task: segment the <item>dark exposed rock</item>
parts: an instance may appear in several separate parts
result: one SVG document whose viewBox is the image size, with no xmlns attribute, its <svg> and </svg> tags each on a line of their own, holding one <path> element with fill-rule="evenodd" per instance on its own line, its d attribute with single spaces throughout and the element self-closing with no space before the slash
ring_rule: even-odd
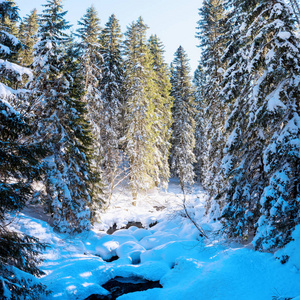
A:
<svg viewBox="0 0 300 300">
<path fill-rule="evenodd" d="M 164 206 L 153 206 L 156 210 L 157 211 L 161 211 L 167 208 Z"/>
<path fill-rule="evenodd" d="M 135 226 L 139 228 L 144 228 L 142 223 L 140 222 L 135 222 L 129 221 L 131 222 L 128 222 L 126 226 L 118 229 L 127 229 L 131 227 L 131 226 Z M 112 234 L 116 231 L 118 230 L 117 225 L 115 224 L 107 230 L 107 234 Z"/>
</svg>

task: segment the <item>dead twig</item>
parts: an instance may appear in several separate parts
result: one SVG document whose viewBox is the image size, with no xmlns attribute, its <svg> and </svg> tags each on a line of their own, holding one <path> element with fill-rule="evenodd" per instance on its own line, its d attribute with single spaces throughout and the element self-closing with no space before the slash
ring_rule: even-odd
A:
<svg viewBox="0 0 300 300">
<path fill-rule="evenodd" d="M 202 237 L 206 237 L 204 238 L 209 239 L 205 232 L 200 225 L 197 224 L 190 215 L 187 210 L 186 203 L 186 194 L 184 188 L 182 187 L 183 194 L 184 198 L 183 203 L 184 210 L 187 217 L 194 225 L 200 233 L 201 238 Z"/>
</svg>

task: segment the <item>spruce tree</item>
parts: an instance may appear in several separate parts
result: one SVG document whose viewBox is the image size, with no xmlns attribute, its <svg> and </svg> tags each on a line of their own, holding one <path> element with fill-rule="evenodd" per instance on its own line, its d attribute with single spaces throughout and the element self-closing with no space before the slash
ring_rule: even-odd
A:
<svg viewBox="0 0 300 300">
<path fill-rule="evenodd" d="M 257 1 L 231 1 L 231 10 L 228 16 L 228 23 L 233 24 L 228 30 L 227 35 L 231 41 L 225 51 L 224 58 L 228 61 L 226 70 L 224 74 L 223 87 L 221 96 L 230 109 L 226 122 L 227 141 L 223 151 L 224 155 L 222 165 L 222 170 L 225 178 L 224 187 L 224 193 L 223 197 L 225 206 L 222 212 L 225 228 L 230 236 L 242 237 L 246 237 L 254 227 L 255 221 L 258 217 L 258 203 L 264 183 L 263 165 L 262 158 L 263 141 L 264 137 L 257 131 L 255 127 L 249 127 L 249 122 L 252 97 L 252 84 L 253 78 L 248 67 L 248 57 L 250 53 L 250 45 L 246 33 L 246 18 L 255 8 Z"/>
<path fill-rule="evenodd" d="M 4 94 L 1 94 L 0 105 L 0 194 L 1 201 L 0 208 L 0 295 L 1 299 L 39 299 L 42 294 L 46 293 L 46 287 L 38 282 L 34 276 L 40 276 L 44 274 L 37 266 L 41 261 L 40 255 L 41 251 L 45 249 L 46 245 L 39 242 L 37 238 L 11 231 L 8 225 L 7 214 L 11 213 L 15 214 L 21 211 L 34 194 L 31 186 L 33 181 L 38 179 L 41 174 L 42 165 L 40 162 L 44 155 L 44 151 L 41 147 L 40 143 L 34 143 L 30 142 L 30 137 L 33 131 L 22 115 L 13 109 L 3 98 Z M 10 94 L 12 90 L 8 90 Z"/>
<path fill-rule="evenodd" d="M 101 93 L 103 104 L 103 119 L 101 129 L 101 135 L 103 154 L 102 166 L 103 165 L 104 178 L 107 184 L 108 196 L 109 202 L 114 188 L 125 176 L 124 172 L 121 167 L 123 156 L 121 149 L 122 145 L 121 140 L 123 133 L 123 128 L 124 122 L 123 118 L 124 114 L 123 77 L 123 62 L 121 53 L 122 41 L 122 35 L 118 20 L 116 19 L 115 15 L 111 15 L 101 34 L 102 53 L 104 61 L 102 72 Z"/>
<path fill-rule="evenodd" d="M 199 130 L 203 132 L 201 136 L 202 140 L 201 150 L 197 148 L 197 153 L 203 157 L 196 160 L 202 160 L 203 163 L 202 168 L 202 184 L 208 192 L 210 198 L 206 205 L 207 210 L 216 215 L 222 205 L 219 201 L 215 201 L 222 189 L 222 184 L 223 180 L 220 170 L 223 154 L 223 150 L 225 142 L 224 133 L 224 123 L 226 112 L 226 107 L 219 95 L 223 76 L 222 72 L 225 67 L 221 59 L 223 54 L 225 40 L 223 34 L 223 22 L 225 14 L 222 0 L 206 0 L 199 11 L 200 19 L 198 23 L 198 30 L 197 37 L 199 38 L 202 51 L 200 62 L 201 68 L 203 69 L 205 80 L 202 80 L 203 87 L 202 88 L 203 94 L 201 100 L 196 101 L 203 107 L 199 108 L 202 114 L 200 128 L 197 125 L 196 132 Z M 198 141 L 197 146 L 200 145 Z"/>
<path fill-rule="evenodd" d="M 154 186 L 155 182 L 154 178 L 156 170 L 154 163 L 155 142 L 157 133 L 153 132 L 153 126 L 155 117 L 154 114 L 155 109 L 153 100 L 156 93 L 154 81 L 154 72 L 152 68 L 152 64 L 150 51 L 147 45 L 146 34 L 147 27 L 144 23 L 143 19 L 139 18 L 137 22 L 130 25 L 126 33 L 125 48 L 124 52 L 125 56 L 125 64 L 124 87 L 126 91 L 126 114 L 125 118 L 126 126 L 125 138 L 126 146 L 125 150 L 129 161 L 129 171 L 130 181 L 133 197 L 135 199 L 139 190 L 146 190 Z"/>
<path fill-rule="evenodd" d="M 1 64 L 0 93 L 0 204 L 0 295 L 1 299 L 37 299 L 46 292 L 45 286 L 39 283 L 33 275 L 38 276 L 44 274 L 38 269 L 37 265 L 41 260 L 39 257 L 40 251 L 44 249 L 45 245 L 40 243 L 36 238 L 11 231 L 8 225 L 7 214 L 20 212 L 31 198 L 33 193 L 31 185 L 33 181 L 38 179 L 40 175 L 42 167 L 40 162 L 45 153 L 40 144 L 31 142 L 30 137 L 33 128 L 29 125 L 27 120 L 14 108 L 8 102 L 15 103 L 19 93 L 10 87 L 15 85 L 13 78 L 21 78 L 25 70 L 18 65 L 9 61 L 15 57 L 20 46 L 20 42 L 11 33 L 6 31 L 10 29 L 6 26 L 7 17 L 12 23 L 18 20 L 18 9 L 13 2 L 3 0 L 0 4 L 0 62 Z M 30 74 L 29 69 L 26 73 Z"/>
<path fill-rule="evenodd" d="M 171 109 L 173 102 L 169 92 L 171 91 L 170 74 L 167 65 L 164 61 L 164 47 L 162 43 L 156 35 L 151 35 L 148 42 L 151 55 L 152 55 L 152 65 L 155 75 L 154 83 L 157 87 L 157 94 L 154 98 L 153 101 L 155 108 L 154 112 L 155 116 L 155 121 L 153 125 L 153 130 L 158 133 L 155 145 L 157 150 L 154 154 L 154 163 L 157 168 L 155 182 L 157 187 L 160 184 L 166 188 L 168 184 L 170 173 L 168 161 L 171 144 L 170 145 L 172 117 Z"/>
<path fill-rule="evenodd" d="M 205 114 L 207 103 L 206 105 L 204 94 L 205 96 L 205 74 L 200 63 L 194 73 L 193 83 L 195 87 L 195 107 L 196 111 L 195 118 L 195 148 L 194 150 L 196 159 L 195 168 L 195 173 L 198 180 L 203 184 L 205 177 L 205 168 L 204 170 L 205 159 L 207 158 L 206 137 L 206 131 L 205 133 L 206 125 L 206 121 Z"/>
<path fill-rule="evenodd" d="M 260 217 L 256 224 L 256 235 L 253 242 L 256 248 L 267 250 L 281 247 L 291 240 L 291 235 L 295 227 L 300 221 L 299 214 L 300 188 L 300 150 L 297 144 L 300 140 L 300 108 L 299 103 L 300 87 L 299 83 L 300 77 L 300 44 L 295 32 L 295 28 L 290 10 L 285 1 L 261 1 L 252 16 L 251 21 L 251 29 L 253 38 L 251 47 L 249 67 L 257 79 L 253 88 L 253 102 L 251 112 L 250 124 L 256 127 L 257 132 L 263 132 L 264 140 L 264 148 L 262 153 L 264 168 L 264 175 L 266 182 L 263 192 L 259 201 Z M 267 20 L 263 24 L 257 21 L 257 18 Z M 281 24 L 280 28 L 275 24 Z"/>
<path fill-rule="evenodd" d="M 230 104 L 231 111 L 226 123 L 229 136 L 224 150 L 225 154 L 223 165 L 227 188 L 225 195 L 226 206 L 223 211 L 224 224 L 229 235 L 245 237 L 253 230 L 255 234 L 254 245 L 260 249 L 272 249 L 288 242 L 294 227 L 299 221 L 299 211 L 298 204 L 299 198 L 298 161 L 299 151 L 295 151 L 294 144 L 295 140 L 299 139 L 299 86 L 298 82 L 299 74 L 299 42 L 294 33 L 292 18 L 288 8 L 283 1 L 241 1 L 233 1 L 233 16 L 240 10 L 238 16 L 242 17 L 243 23 L 233 27 L 233 32 L 239 32 L 241 36 L 237 42 L 231 44 L 229 64 L 225 76 L 223 94 L 224 99 Z"/>
<path fill-rule="evenodd" d="M 28 66 L 32 65 L 33 59 L 33 46 L 36 44 L 37 40 L 37 36 L 36 36 L 38 29 L 39 25 L 38 24 L 38 20 L 37 9 L 33 9 L 30 14 L 25 17 L 20 25 L 19 31 L 19 35 L 21 42 L 25 45 L 21 51 L 19 52 L 18 59 L 21 65 Z"/>
<path fill-rule="evenodd" d="M 38 128 L 35 135 L 37 139 L 42 139 L 44 144 L 51 153 L 45 160 L 47 167 L 47 173 L 45 177 L 45 182 L 47 198 L 47 210 L 52 214 L 55 226 L 62 232 L 79 232 L 89 228 L 91 215 L 88 206 L 91 201 L 89 190 L 90 173 L 89 168 L 89 146 L 92 141 L 89 131 L 88 124 L 85 118 L 85 104 L 80 100 L 82 89 L 75 75 L 80 72 L 74 66 L 76 57 L 73 53 L 64 52 L 62 48 L 72 47 L 70 40 L 64 31 L 70 27 L 64 18 L 65 14 L 60 0 L 48 0 L 41 18 L 41 25 L 38 36 L 38 41 L 35 47 L 34 58 L 33 62 L 35 77 L 30 86 L 32 91 L 33 107 L 37 116 Z"/>
<path fill-rule="evenodd" d="M 91 124 L 92 133 L 94 138 L 93 145 L 93 157 L 91 161 L 94 171 L 101 175 L 102 171 L 103 151 L 103 143 L 101 139 L 101 131 L 104 119 L 103 114 L 103 101 L 101 97 L 101 87 L 103 63 L 103 58 L 101 53 L 100 36 L 101 31 L 100 22 L 97 12 L 93 6 L 89 7 L 86 12 L 86 13 L 78 23 L 79 27 L 76 34 L 80 39 L 78 46 L 80 52 L 79 65 L 79 72 L 83 81 L 83 85 L 82 87 L 84 92 L 82 95 L 81 100 L 86 103 L 87 116 Z M 94 182 L 93 187 L 93 194 L 99 198 L 102 191 L 100 181 L 98 182 Z"/>
<path fill-rule="evenodd" d="M 190 70 L 188 62 L 188 57 L 181 45 L 175 53 L 175 57 L 172 64 L 172 74 L 171 81 L 172 85 L 171 94 L 174 99 L 174 103 L 172 111 L 174 122 L 172 126 L 173 131 L 172 135 L 171 162 L 171 167 L 175 175 L 179 177 L 181 187 L 184 189 L 188 184 L 193 184 L 195 175 L 194 170 L 195 156 L 194 152 L 195 142 L 194 98 L 194 92 L 191 83 L 191 79 L 189 74 Z"/>
</svg>

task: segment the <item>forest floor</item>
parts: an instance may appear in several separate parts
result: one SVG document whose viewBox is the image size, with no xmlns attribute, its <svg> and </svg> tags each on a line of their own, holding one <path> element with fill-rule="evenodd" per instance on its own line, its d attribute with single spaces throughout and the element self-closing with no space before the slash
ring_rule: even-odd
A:
<svg viewBox="0 0 300 300">
<path fill-rule="evenodd" d="M 114 194 L 110 207 L 101 215 L 101 219 L 90 231 L 74 236 L 56 233 L 39 211 L 34 214 L 32 209 L 23 211 L 10 226 L 15 230 L 37 237 L 51 246 L 43 254 L 44 261 L 41 268 L 46 274 L 38 280 L 47 285 L 52 292 L 50 296 L 44 297 L 43 300 L 103 299 L 114 299 L 102 285 L 114 278 L 121 279 L 158 281 L 161 286 L 142 291 L 133 292 L 121 295 L 116 299 L 123 300 L 210 300 L 214 299 L 227 300 L 285 300 L 289 299 L 300 300 L 300 227 L 294 232 L 295 241 L 275 253 L 263 253 L 254 251 L 251 244 L 242 244 L 232 241 L 226 241 L 218 231 L 222 227 L 217 223 L 209 223 L 203 215 L 206 193 L 196 184 L 186 199 L 187 207 L 191 216 L 207 233 L 208 239 L 200 237 L 199 232 L 185 214 L 182 206 L 183 196 L 177 181 L 171 180 L 167 191 L 155 191 L 139 197 L 136 206 L 132 205 L 130 192 L 121 188 Z M 113 227 L 117 230 L 112 234 L 107 234 L 107 230 Z M 284 259 L 289 254 L 289 260 L 283 264 L 279 261 Z M 130 221 L 133 226 L 126 229 L 119 229 L 127 226 Z"/>
</svg>

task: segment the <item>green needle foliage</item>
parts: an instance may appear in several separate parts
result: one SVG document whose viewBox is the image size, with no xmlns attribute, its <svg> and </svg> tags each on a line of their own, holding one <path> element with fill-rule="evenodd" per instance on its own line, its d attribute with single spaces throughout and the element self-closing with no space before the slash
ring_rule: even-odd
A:
<svg viewBox="0 0 300 300">
<path fill-rule="evenodd" d="M 195 122 L 194 117 L 195 113 L 194 108 L 195 107 L 194 100 L 194 93 L 189 73 L 190 69 L 187 55 L 182 46 L 180 46 L 174 55 L 175 57 L 172 64 L 172 74 L 171 81 L 172 85 L 171 94 L 174 99 L 174 103 L 172 111 L 174 122 L 172 126 L 173 131 L 172 135 L 171 162 L 171 167 L 175 175 L 179 177 L 180 183 L 182 188 L 189 184 L 193 184 L 195 175 L 194 170 L 194 164 L 196 161 L 194 152 L 195 142 Z"/>
<path fill-rule="evenodd" d="M 170 94 L 171 89 L 170 74 L 167 65 L 164 61 L 164 46 L 160 40 L 156 35 L 151 35 L 148 42 L 151 55 L 152 55 L 152 69 L 154 70 L 155 76 L 154 80 L 157 87 L 157 93 L 153 100 L 155 108 L 154 114 L 156 119 L 153 125 L 153 129 L 158 135 L 155 143 L 156 151 L 154 155 L 156 169 L 154 174 L 156 187 L 160 185 L 167 189 L 168 182 L 170 175 L 169 165 L 168 161 L 171 144 L 170 142 L 171 134 L 172 117 L 171 108 L 173 104 L 173 100 Z"/>
<path fill-rule="evenodd" d="M 37 40 L 37 34 L 36 36 L 39 26 L 39 21 L 36 8 L 32 12 L 23 19 L 19 29 L 19 36 L 21 41 L 24 45 L 23 49 L 19 52 L 18 59 L 21 65 L 27 66 L 31 66 L 33 62 L 33 46 L 36 44 Z"/>
<path fill-rule="evenodd" d="M 125 109 L 126 113 L 125 117 L 126 125 L 125 139 L 126 143 L 126 152 L 129 164 L 129 169 L 130 183 L 134 200 L 139 190 L 147 190 L 155 185 L 154 175 L 156 171 L 154 154 L 157 150 L 155 146 L 158 133 L 154 132 L 153 127 L 155 119 L 155 111 L 154 100 L 157 93 L 157 86 L 155 83 L 155 74 L 152 68 L 152 59 L 150 51 L 147 44 L 146 35 L 147 26 L 144 23 L 143 19 L 139 18 L 137 22 L 131 24 L 128 28 L 126 35 L 124 55 L 125 53 L 125 63 L 124 86 L 127 95 L 125 99 L 126 103 Z"/>
<path fill-rule="evenodd" d="M 8 214 L 15 214 L 21 211 L 33 195 L 32 185 L 33 181 L 38 180 L 43 172 L 43 167 L 41 160 L 46 154 L 40 143 L 30 141 L 34 129 L 29 124 L 29 120 L 25 119 L 10 103 L 17 103 L 18 92 L 10 87 L 17 85 L 13 78 L 22 78 L 22 72 L 30 73 L 11 61 L 15 58 L 20 47 L 20 43 L 7 26 L 7 19 L 12 25 L 18 18 L 18 9 L 13 2 L 3 0 L 0 4 L 0 60 L 1 64 L 0 123 L 0 283 L 0 299 L 37 299 L 43 294 L 47 294 L 46 287 L 38 282 L 35 277 L 44 274 L 37 266 L 41 261 L 39 256 L 41 251 L 45 249 L 46 245 L 39 242 L 36 238 L 11 231 L 9 227 Z"/>
<path fill-rule="evenodd" d="M 30 86 L 32 91 L 33 105 L 38 124 L 36 139 L 42 139 L 44 145 L 51 153 L 45 160 L 47 171 L 45 178 L 47 211 L 52 214 L 55 226 L 62 232 L 79 232 L 90 227 L 91 212 L 88 206 L 91 204 L 90 185 L 92 178 L 89 165 L 90 153 L 90 146 L 92 142 L 89 125 L 86 119 L 86 112 L 85 103 L 81 101 L 82 91 L 82 81 L 78 82 L 79 70 L 76 53 L 72 50 L 72 42 L 64 31 L 70 27 L 64 18 L 65 14 L 60 0 L 49 0 L 41 17 L 42 24 L 39 31 L 38 41 L 35 47 L 34 60 L 33 64 L 35 77 Z"/>
</svg>

